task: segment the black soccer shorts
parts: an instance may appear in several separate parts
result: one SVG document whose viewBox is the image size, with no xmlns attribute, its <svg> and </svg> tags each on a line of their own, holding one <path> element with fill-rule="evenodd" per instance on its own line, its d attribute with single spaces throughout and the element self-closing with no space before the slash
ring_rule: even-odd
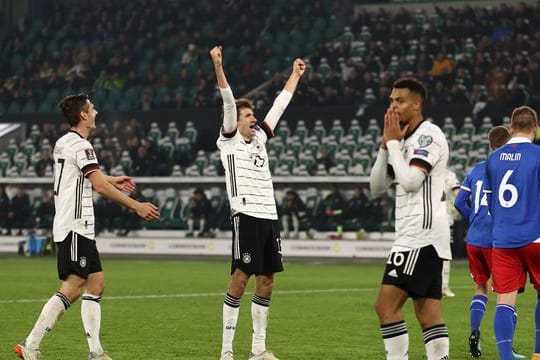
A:
<svg viewBox="0 0 540 360">
<path fill-rule="evenodd" d="M 74 274 L 86 279 L 89 274 L 102 271 L 102 268 L 98 251 L 96 246 L 96 242 L 81 235 L 73 232 L 70 232 L 62 242 L 58 243 L 57 266 L 59 279 L 66 280 L 70 274 Z"/>
<path fill-rule="evenodd" d="M 382 284 L 394 285 L 405 291 L 412 299 L 425 298 L 441 299 L 442 275 L 441 276 L 443 260 L 438 255 L 433 245 L 428 246 L 404 252 L 393 252 L 388 256 L 385 272 L 383 277 Z"/>
<path fill-rule="evenodd" d="M 233 225 L 232 254 L 231 275 L 237 268 L 249 275 L 270 274 L 283 271 L 281 247 L 281 239 L 279 231 L 279 225 L 277 220 L 262 219 L 253 217 L 241 213 L 236 215 L 232 219 Z"/>
</svg>

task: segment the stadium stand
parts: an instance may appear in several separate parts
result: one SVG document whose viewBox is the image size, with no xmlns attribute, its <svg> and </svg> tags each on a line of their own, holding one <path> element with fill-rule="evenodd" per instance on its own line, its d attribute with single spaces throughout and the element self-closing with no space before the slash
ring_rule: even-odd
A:
<svg viewBox="0 0 540 360">
<path fill-rule="evenodd" d="M 270 167 L 276 177 L 349 177 L 352 184 L 355 176 L 368 176 L 381 135 L 381 118 L 393 80 L 404 75 L 414 75 L 427 83 L 431 93 L 427 107 L 431 120 L 441 125 L 451 145 L 450 167 L 462 177 L 471 165 L 486 156 L 487 146 L 485 135 L 491 126 L 505 122 L 498 116 L 517 104 L 538 104 L 540 97 L 540 35 L 533 25 L 539 22 L 539 5 L 532 2 L 488 6 L 460 5 L 422 9 L 381 7 L 377 9 L 358 6 L 352 12 L 345 1 L 318 0 L 306 8 L 298 1 L 277 1 L 257 4 L 244 0 L 218 5 L 210 2 L 139 0 L 127 3 L 119 0 L 84 2 L 63 0 L 25 20 L 24 24 L 10 29 L 0 40 L 0 58 L 6 66 L 0 72 L 0 109 L 6 119 L 53 112 L 59 99 L 67 93 L 88 92 L 106 119 L 91 136 L 104 172 L 111 174 L 124 174 L 141 177 L 218 177 L 224 172 L 214 144 L 218 126 L 203 125 L 207 118 L 218 118 L 215 112 L 202 109 L 215 108 L 219 101 L 207 53 L 209 45 L 218 42 L 226 44 L 224 57 L 231 67 L 230 82 L 235 85 L 235 94 L 248 94 L 261 110 L 268 108 L 285 76 L 282 72 L 296 55 L 306 57 L 307 75 L 300 84 L 291 110 L 286 114 L 268 148 Z M 33 120 L 28 123 L 25 138 L 0 138 L 0 176 L 11 179 L 51 177 L 50 146 L 66 128 L 65 124 Z M 167 214 L 158 227 L 185 228 L 185 207 L 189 202 L 190 191 L 180 196 L 177 204 L 160 192 L 156 198 Z M 305 203 L 310 202 L 306 183 L 300 183 L 298 191 Z M 381 216 L 375 228 L 389 227 L 388 216 Z M 179 112 L 174 119 L 159 115 L 166 110 Z M 105 113 L 122 113 L 126 121 L 107 117 Z M 216 204 L 223 208 L 223 196 L 216 195 Z M 323 196 L 329 186 L 319 186 L 317 190 Z M 41 198 L 29 187 L 31 200 Z M 197 115 L 184 115 L 188 109 L 197 109 Z M 163 186 L 144 191 L 164 191 Z"/>
</svg>

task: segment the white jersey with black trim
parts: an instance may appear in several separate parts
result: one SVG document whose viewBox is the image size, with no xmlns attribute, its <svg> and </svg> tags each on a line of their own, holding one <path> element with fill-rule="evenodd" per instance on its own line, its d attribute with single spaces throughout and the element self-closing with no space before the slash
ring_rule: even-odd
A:
<svg viewBox="0 0 540 360">
<path fill-rule="evenodd" d="M 400 142 L 401 151 L 405 160 L 411 165 L 418 166 L 426 172 L 427 176 L 417 192 L 406 192 L 398 182 L 396 189 L 396 210 L 395 219 L 396 237 L 391 251 L 406 251 L 430 245 L 434 246 L 439 256 L 444 259 L 451 259 L 451 253 L 449 241 L 450 237 L 446 204 L 442 201 L 449 154 L 448 144 L 445 135 L 438 126 L 427 121 L 423 121 L 411 135 Z"/>
<path fill-rule="evenodd" d="M 74 131 L 69 131 L 56 142 L 53 152 L 54 162 L 54 186 L 55 214 L 53 226 L 53 236 L 55 242 L 62 242 L 71 230 L 89 239 L 95 239 L 94 225 L 95 221 L 92 194 L 92 186 L 86 176 L 100 168 L 93 147 L 90 142 Z"/>
<path fill-rule="evenodd" d="M 276 220 L 278 219 L 273 186 L 268 161 L 268 157 L 265 145 L 268 138 L 267 133 L 271 135 L 271 131 L 267 126 L 263 129 L 257 125 L 255 135 L 248 143 L 237 130 L 230 135 L 221 133 L 216 143 L 221 153 L 221 160 L 225 170 L 226 186 L 231 209 L 231 216 L 240 213 L 257 218 Z"/>
</svg>

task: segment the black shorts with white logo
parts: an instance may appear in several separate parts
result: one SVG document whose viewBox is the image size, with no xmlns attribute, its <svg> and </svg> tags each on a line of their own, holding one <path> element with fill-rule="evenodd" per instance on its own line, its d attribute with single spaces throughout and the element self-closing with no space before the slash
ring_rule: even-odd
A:
<svg viewBox="0 0 540 360">
<path fill-rule="evenodd" d="M 241 213 L 236 215 L 232 218 L 233 226 L 232 256 L 231 275 L 237 268 L 249 275 L 270 274 L 283 271 L 281 248 L 281 240 L 279 230 L 279 225 L 277 220 L 263 219 L 252 217 Z"/>
<path fill-rule="evenodd" d="M 89 274 L 102 271 L 102 268 L 98 251 L 96 246 L 96 242 L 81 235 L 71 231 L 63 241 L 57 244 L 58 248 L 57 261 L 58 275 L 61 280 L 66 280 L 70 274 L 75 274 L 86 279 Z"/>
<path fill-rule="evenodd" d="M 389 255 L 383 279 L 381 284 L 393 285 L 398 287 L 408 293 L 409 297 L 414 299 L 419 298 L 426 298 L 441 299 L 442 275 L 441 277 L 443 260 L 438 255 L 434 247 L 430 245 L 425 247 L 403 252 L 394 252 Z"/>
</svg>

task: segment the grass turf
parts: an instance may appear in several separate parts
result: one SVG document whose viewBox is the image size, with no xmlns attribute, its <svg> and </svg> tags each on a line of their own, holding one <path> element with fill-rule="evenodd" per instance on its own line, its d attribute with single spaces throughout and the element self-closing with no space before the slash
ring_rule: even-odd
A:
<svg viewBox="0 0 540 360">
<path fill-rule="evenodd" d="M 223 297 L 228 281 L 229 261 L 223 258 L 210 260 L 103 258 L 106 281 L 106 289 L 102 305 L 102 344 L 115 360 L 156 359 L 218 359 L 221 342 L 221 317 Z M 384 359 L 384 351 L 378 323 L 373 307 L 384 266 L 383 260 L 374 262 L 288 261 L 285 272 L 277 275 L 274 295 L 272 300 L 267 339 L 268 348 L 283 360 L 320 360 Z M 14 359 L 13 346 L 26 337 L 45 302 L 58 287 L 55 258 L 25 258 L 2 256 L 0 260 L 0 359 Z M 444 317 L 450 333 L 451 359 L 468 359 L 469 307 L 473 286 L 465 263 L 453 264 L 451 282 L 456 297 L 443 299 Z M 41 346 L 42 360 L 87 359 L 88 349 L 80 321 L 80 300 L 69 309 L 51 333 L 46 336 Z M 528 357 L 532 353 L 534 342 L 534 314 L 536 299 L 534 290 L 528 286 L 526 293 L 519 296 L 519 316 L 514 345 Z M 235 359 L 247 359 L 251 342 L 250 296 L 246 294 L 242 302 L 235 341 Z M 409 330 L 410 342 L 409 359 L 425 359 L 423 340 L 409 300 L 404 311 Z M 495 297 L 491 296 L 482 328 L 483 359 L 497 360 L 492 324 Z M 253 279 L 247 288 L 252 289 Z"/>
</svg>

